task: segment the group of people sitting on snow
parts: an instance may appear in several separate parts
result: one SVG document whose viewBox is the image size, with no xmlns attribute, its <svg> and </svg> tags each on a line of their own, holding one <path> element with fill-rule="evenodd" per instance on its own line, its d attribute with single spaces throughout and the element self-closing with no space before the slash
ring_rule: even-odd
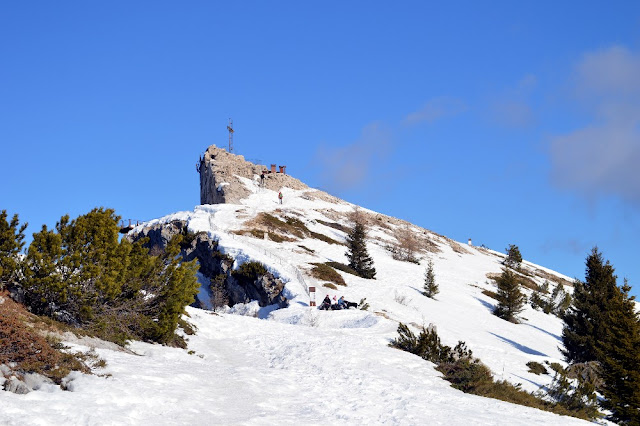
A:
<svg viewBox="0 0 640 426">
<path fill-rule="evenodd" d="M 329 295 L 327 294 L 322 303 L 318 309 L 323 310 L 336 310 L 347 309 L 351 307 L 357 308 L 357 303 L 349 302 L 344 299 L 344 296 L 341 296 L 338 300 L 336 296 L 333 297 L 333 304 Z"/>
</svg>

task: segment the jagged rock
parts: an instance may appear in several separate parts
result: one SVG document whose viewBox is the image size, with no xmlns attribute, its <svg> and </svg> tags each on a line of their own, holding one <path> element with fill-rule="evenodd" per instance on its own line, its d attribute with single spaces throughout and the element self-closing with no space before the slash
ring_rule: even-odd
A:
<svg viewBox="0 0 640 426">
<path fill-rule="evenodd" d="M 4 390 L 17 394 L 26 394 L 30 392 L 29 387 L 23 382 L 16 377 L 12 376 L 5 381 L 4 386 Z"/>
<path fill-rule="evenodd" d="M 231 275 L 234 260 L 218 251 L 218 243 L 205 233 L 198 233 L 188 246 L 183 245 L 181 252 L 184 261 L 198 260 L 200 273 L 208 280 L 220 275 L 225 275 L 224 285 L 229 297 L 229 303 L 232 307 L 235 303 L 247 303 L 256 299 L 261 307 L 276 304 L 283 307 L 288 304 L 282 293 L 285 284 L 270 273 L 261 276 L 252 283 L 242 285 Z M 149 238 L 147 245 L 151 252 L 156 252 L 164 250 L 168 242 L 176 235 L 185 233 L 187 224 L 183 221 L 177 220 L 171 222 L 145 227 L 127 235 L 128 239 L 133 242 L 143 238 Z M 202 301 L 196 300 L 194 305 L 199 307 L 203 305 Z"/>
<path fill-rule="evenodd" d="M 268 170 L 266 166 L 255 164 L 245 160 L 243 156 L 230 153 L 211 144 L 200 159 L 198 170 L 200 177 L 200 204 L 217 204 L 228 203 L 239 204 L 241 200 L 249 196 L 251 192 L 239 178 L 256 179 L 263 171 Z M 283 187 L 295 189 L 304 189 L 309 188 L 304 183 L 284 173 L 267 173 L 265 176 L 264 187 L 278 192 Z"/>
<path fill-rule="evenodd" d="M 284 286 L 281 280 L 276 278 L 272 274 L 268 273 L 259 277 L 254 281 L 244 285 L 242 284 L 231 275 L 227 281 L 227 289 L 230 300 L 233 300 L 233 304 L 238 303 L 247 303 L 256 299 L 261 307 L 277 304 L 282 308 L 287 306 L 288 302 L 282 293 Z"/>
<path fill-rule="evenodd" d="M 24 304 L 25 294 L 24 289 L 19 284 L 11 282 L 7 287 L 8 292 L 9 290 L 9 296 L 16 302 L 22 304 Z"/>
<path fill-rule="evenodd" d="M 140 230 L 133 233 L 127 234 L 126 238 L 133 242 L 143 238 L 149 238 L 147 245 L 151 250 L 164 250 L 167 244 L 174 236 L 182 233 L 186 226 L 186 222 L 178 220 L 167 223 L 144 227 Z"/>
</svg>

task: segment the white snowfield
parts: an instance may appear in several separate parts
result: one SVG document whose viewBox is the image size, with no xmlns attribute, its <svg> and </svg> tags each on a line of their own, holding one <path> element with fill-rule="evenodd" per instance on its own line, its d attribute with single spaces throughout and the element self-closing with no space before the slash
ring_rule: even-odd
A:
<svg viewBox="0 0 640 426">
<path fill-rule="evenodd" d="M 314 197 L 311 190 L 295 191 L 283 187 L 284 205 L 278 203 L 277 193 L 245 181 L 253 193 L 242 205 L 207 205 L 152 221 L 187 220 L 192 231 L 205 231 L 219 239 L 220 247 L 239 261 L 257 260 L 286 282 L 289 309 L 259 308 L 255 302 L 218 313 L 188 307 L 189 320 L 197 329 L 197 334 L 189 337 L 187 350 L 136 342 L 128 346 L 135 354 L 104 348 L 95 349 L 108 365 L 95 373 L 109 376 L 73 374 L 69 392 L 50 386 L 23 396 L 0 391 L 0 425 L 87 425 L 332 424 L 467 425 L 572 425 L 586 422 L 496 400 L 465 394 L 450 387 L 430 362 L 388 346 L 400 321 L 415 327 L 434 324 L 443 342 L 453 347 L 460 339 L 493 371 L 496 378 L 522 384 L 523 389 L 534 391 L 552 381 L 549 375 L 538 376 L 527 372 L 526 362 L 563 362 L 560 350 L 561 320 L 526 307 L 521 324 L 511 324 L 491 314 L 494 300 L 482 294 L 482 289 L 495 289 L 485 273 L 501 271 L 501 256 L 463 245 L 466 253 L 457 253 L 445 239 L 429 233 L 442 252 L 421 254 L 421 265 L 393 260 L 385 245 L 393 240 L 389 230 L 373 226 L 368 234 L 376 239 L 367 243 L 377 271 L 376 280 L 366 280 L 341 272 L 348 285 L 333 292 L 304 272 L 311 268 L 310 262 L 345 261 L 345 247 L 313 239 L 280 243 L 232 234 L 260 212 L 299 218 L 312 230 L 343 242 L 345 234 L 318 221 L 348 223 L 343 219 L 327 216 L 327 211 L 348 213 L 355 207 L 347 203 L 326 201 Z M 326 294 L 357 302 L 366 297 L 370 310 L 320 311 L 309 306 L 308 286 L 316 286 L 318 305 Z M 431 257 L 440 291 L 435 301 L 421 295 L 427 256 Z M 202 288 L 199 296 L 206 302 L 206 290 Z"/>
</svg>

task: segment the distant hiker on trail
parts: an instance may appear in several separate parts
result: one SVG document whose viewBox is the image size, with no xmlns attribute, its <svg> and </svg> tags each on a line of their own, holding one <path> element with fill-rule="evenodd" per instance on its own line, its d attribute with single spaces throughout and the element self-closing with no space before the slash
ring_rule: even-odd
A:
<svg viewBox="0 0 640 426">
<path fill-rule="evenodd" d="M 264 183 L 265 175 L 263 171 L 260 176 L 261 182 L 261 186 L 264 187 Z"/>
<path fill-rule="evenodd" d="M 327 294 L 319 308 L 321 310 L 329 310 L 329 309 L 331 306 L 331 300 L 328 294 Z"/>
<path fill-rule="evenodd" d="M 283 196 L 282 191 L 281 193 L 280 191 L 278 196 L 280 204 L 282 204 L 283 198 Z"/>
</svg>

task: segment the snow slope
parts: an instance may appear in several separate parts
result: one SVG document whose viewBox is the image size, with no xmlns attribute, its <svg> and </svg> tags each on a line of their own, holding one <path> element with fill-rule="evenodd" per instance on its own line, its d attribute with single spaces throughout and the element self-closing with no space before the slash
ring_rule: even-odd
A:
<svg viewBox="0 0 640 426">
<path fill-rule="evenodd" d="M 463 393 L 452 388 L 429 363 L 413 355 L 388 347 L 400 321 L 415 326 L 435 324 L 443 343 L 453 346 L 461 339 L 497 376 L 533 392 L 550 381 L 550 376 L 537 376 L 527 372 L 527 361 L 561 362 L 560 346 L 561 320 L 527 307 L 521 324 L 508 323 L 491 314 L 494 300 L 482 294 L 482 289 L 495 289 L 486 277 L 486 272 L 500 273 L 502 254 L 456 244 L 429 231 L 414 228 L 436 242 L 441 252 L 421 255 L 432 259 L 440 292 L 433 301 L 420 294 L 426 261 L 419 265 L 393 260 L 385 246 L 392 241 L 393 222 L 370 228 L 368 248 L 377 269 L 376 281 L 341 273 L 348 285 L 336 291 L 328 289 L 307 274 L 310 262 L 345 261 L 345 247 L 310 238 L 299 241 L 281 243 L 233 234 L 261 212 L 299 218 L 312 230 L 343 242 L 344 233 L 319 221 L 347 224 L 345 215 L 354 209 L 352 205 L 311 190 L 294 191 L 283 187 L 284 205 L 278 205 L 276 192 L 260 188 L 253 181 L 245 180 L 253 194 L 240 205 L 208 205 L 164 217 L 152 222 L 164 222 L 178 219 L 187 220 L 191 230 L 207 232 L 218 239 L 221 248 L 241 262 L 258 259 L 286 282 L 286 293 L 292 304 L 285 310 L 260 309 L 255 303 L 235 307 L 221 314 L 189 307 L 190 321 L 199 329 L 196 335 L 188 337 L 189 347 L 184 350 L 136 342 L 129 346 L 137 355 L 105 349 L 96 349 L 108 365 L 102 373 L 110 377 L 74 375 L 70 393 L 51 388 L 22 395 L 0 392 L 0 424 L 11 424 L 289 424 L 364 423 L 469 425 L 476 424 L 579 424 L 583 421 Z M 357 301 L 366 297 L 370 310 L 322 311 L 309 307 L 309 286 L 318 288 L 318 302 L 327 294 Z"/>
</svg>

